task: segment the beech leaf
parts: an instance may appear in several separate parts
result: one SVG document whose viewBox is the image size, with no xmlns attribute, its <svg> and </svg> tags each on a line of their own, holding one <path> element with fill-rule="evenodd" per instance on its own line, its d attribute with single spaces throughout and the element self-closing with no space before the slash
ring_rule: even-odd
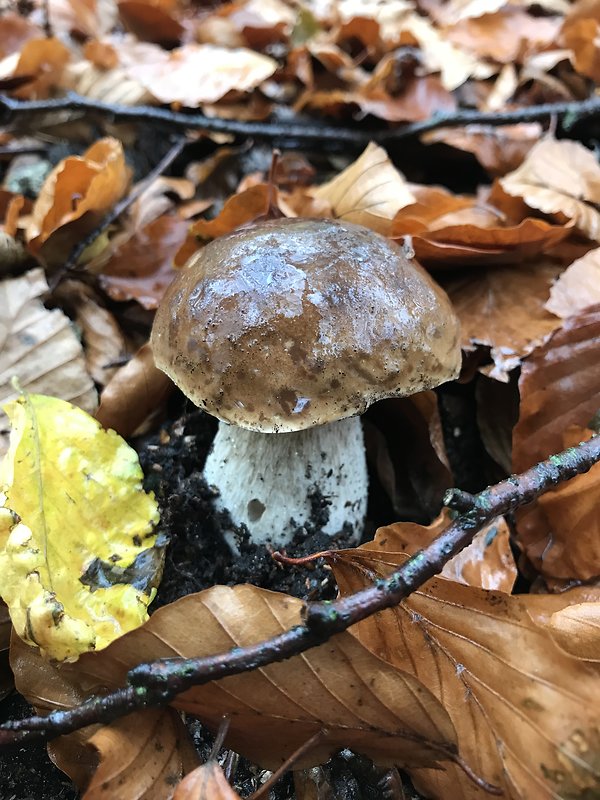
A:
<svg viewBox="0 0 600 800">
<path fill-rule="evenodd" d="M 459 752 L 477 774 L 502 789 L 502 797 L 511 799 L 584 797 L 586 790 L 591 797 L 600 790 L 600 773 L 596 767 L 600 742 L 600 710 L 597 703 L 600 676 L 580 661 L 561 650 L 548 631 L 534 623 L 520 599 L 501 592 L 466 586 L 439 577 L 432 579 L 400 605 L 362 621 L 351 630 L 371 651 L 403 670 L 410 671 L 441 700 L 453 720 L 459 736 Z M 351 594 L 380 576 L 389 575 L 407 556 L 359 549 L 334 553 L 330 559 L 342 594 Z M 441 770 L 409 769 L 418 789 L 433 797 L 459 797 L 463 800 L 482 800 L 490 795 L 467 779 L 452 763 Z"/>
<path fill-rule="evenodd" d="M 296 658 L 190 689 L 175 699 L 174 706 L 197 718 L 211 729 L 217 730 L 224 714 L 231 716 L 226 745 L 267 769 L 276 768 L 319 730 L 327 729 L 313 750 L 297 763 L 298 768 L 325 762 L 334 751 L 347 746 L 381 764 L 435 764 L 454 755 L 454 732 L 445 709 L 413 676 L 384 663 L 348 633 L 342 633 L 323 645 L 310 650 Z M 185 597 L 158 610 L 144 626 L 117 639 L 102 652 L 85 654 L 73 665 L 61 665 L 59 676 L 53 677 L 54 666 L 44 667 L 45 678 L 41 679 L 36 668 L 19 668 L 19 690 L 39 709 L 52 707 L 57 701 L 67 702 L 74 692 L 67 684 L 90 693 L 105 687 L 123 686 L 127 671 L 139 663 L 161 658 L 205 656 L 256 643 L 299 624 L 303 603 L 295 598 L 245 585 L 219 586 Z M 35 658 L 27 656 L 30 667 L 35 664 Z"/>
<path fill-rule="evenodd" d="M 365 226 L 384 234 L 391 230 L 391 222 L 400 208 L 416 201 L 404 177 L 396 170 L 384 149 L 371 142 L 360 157 L 331 181 L 321 186 L 313 192 L 315 197 L 330 203 L 334 217 Z"/>
<path fill-rule="evenodd" d="M 0 465 L 0 488 L 4 502 L 0 512 L 0 593 L 8 605 L 15 630 L 27 643 L 39 646 L 43 653 L 58 660 L 73 659 L 86 650 L 105 648 L 114 638 L 144 622 L 162 565 L 162 553 L 154 530 L 159 516 L 155 499 L 141 489 L 142 474 L 136 454 L 114 431 L 104 431 L 92 417 L 64 401 L 41 395 L 26 395 L 4 406 L 13 426 L 9 451 Z"/>
<path fill-rule="evenodd" d="M 600 304 L 600 248 L 595 248 L 571 264 L 558 278 L 556 282 L 552 287 L 546 307 L 550 312 L 565 319 L 581 312 L 589 306 Z"/>
<path fill-rule="evenodd" d="M 240 796 L 232 789 L 221 768 L 215 761 L 211 760 L 189 773 L 177 787 L 173 800 L 240 800 Z"/>
<path fill-rule="evenodd" d="M 21 276 L 0 282 L 0 307 L 2 311 L 0 322 L 0 402 L 4 403 L 19 396 L 11 382 L 17 376 L 20 387 L 31 392 L 50 394 L 75 404 L 92 413 L 97 408 L 97 394 L 91 378 L 86 369 L 82 346 L 67 316 L 59 309 L 46 310 L 41 299 L 49 289 L 43 271 L 37 267 Z M 0 457 L 8 447 L 8 419 L 0 409 Z"/>
</svg>

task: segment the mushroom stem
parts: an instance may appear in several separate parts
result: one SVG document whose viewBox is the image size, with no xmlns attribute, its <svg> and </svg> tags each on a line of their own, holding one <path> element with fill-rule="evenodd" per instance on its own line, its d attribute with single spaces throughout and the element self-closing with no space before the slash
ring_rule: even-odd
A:
<svg viewBox="0 0 600 800">
<path fill-rule="evenodd" d="M 356 543 L 361 537 L 366 512 L 368 481 L 362 427 L 358 416 L 295 432 L 280 434 L 260 433 L 221 423 L 204 469 L 204 475 L 208 483 L 216 487 L 220 494 L 216 502 L 219 509 L 227 509 L 236 525 L 246 524 L 254 543 L 270 543 L 278 547 L 289 543 L 296 529 L 310 522 L 315 499 L 321 496 L 327 502 L 328 521 L 320 526 L 325 533 L 332 535 L 349 525 Z"/>
</svg>

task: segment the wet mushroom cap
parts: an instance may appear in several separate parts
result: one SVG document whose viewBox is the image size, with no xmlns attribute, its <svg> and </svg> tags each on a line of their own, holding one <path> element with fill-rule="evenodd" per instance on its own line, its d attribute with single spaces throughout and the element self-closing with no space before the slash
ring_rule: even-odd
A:
<svg viewBox="0 0 600 800">
<path fill-rule="evenodd" d="M 362 413 L 370 404 L 385 397 L 408 395 L 440 384 L 457 376 L 460 365 L 459 324 L 445 293 L 414 260 L 407 258 L 402 249 L 382 236 L 360 226 L 329 219 L 281 219 L 236 231 L 215 240 L 195 254 L 170 286 L 156 314 L 152 335 L 155 362 L 198 407 L 227 422 L 258 432 L 291 432 Z"/>
</svg>

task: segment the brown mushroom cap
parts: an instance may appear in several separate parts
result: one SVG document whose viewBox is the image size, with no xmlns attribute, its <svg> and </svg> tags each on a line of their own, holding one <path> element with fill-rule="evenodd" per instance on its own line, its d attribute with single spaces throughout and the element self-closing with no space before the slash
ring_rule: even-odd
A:
<svg viewBox="0 0 600 800">
<path fill-rule="evenodd" d="M 170 286 L 156 314 L 152 335 L 155 362 L 195 404 L 221 419 L 245 428 L 266 433 L 295 431 L 362 413 L 370 404 L 382 398 L 411 394 L 440 384 L 458 375 L 460 364 L 459 324 L 445 293 L 414 260 L 409 260 L 398 246 L 364 227 L 328 219 L 281 219 L 236 231 L 216 240 L 197 252 Z"/>
</svg>

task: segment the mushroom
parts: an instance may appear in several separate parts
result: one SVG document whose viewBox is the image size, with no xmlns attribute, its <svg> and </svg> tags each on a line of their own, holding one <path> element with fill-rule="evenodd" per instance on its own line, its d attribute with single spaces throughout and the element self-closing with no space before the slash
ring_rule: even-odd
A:
<svg viewBox="0 0 600 800">
<path fill-rule="evenodd" d="M 237 230 L 216 240 L 194 254 L 168 290 L 157 311 L 151 338 L 156 365 L 198 406 L 221 420 L 204 472 L 205 479 L 219 491 L 218 507 L 228 510 L 235 525 L 245 524 L 254 542 L 282 546 L 289 542 L 295 529 L 309 521 L 315 497 L 325 498 L 329 515 L 323 531 L 332 535 L 345 528 L 355 541 L 361 537 L 366 512 L 368 480 L 360 416 L 375 400 L 427 390 L 457 376 L 460 366 L 459 323 L 443 290 L 398 245 L 361 226 L 329 219 L 280 219 Z"/>
</svg>

